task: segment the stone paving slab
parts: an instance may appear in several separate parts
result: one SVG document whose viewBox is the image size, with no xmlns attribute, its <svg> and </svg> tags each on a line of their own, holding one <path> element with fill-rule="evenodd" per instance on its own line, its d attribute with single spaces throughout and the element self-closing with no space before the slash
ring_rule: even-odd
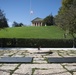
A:
<svg viewBox="0 0 76 75">
<path fill-rule="evenodd" d="M 70 65 L 72 66 L 65 66 L 66 69 L 70 71 L 76 71 L 76 66 Z"/>
<path fill-rule="evenodd" d="M 50 69 L 48 70 L 35 70 L 34 74 L 32 75 L 72 75 L 64 69 Z"/>
<path fill-rule="evenodd" d="M 60 64 L 56 65 L 58 64 L 22 64 L 14 73 L 13 75 L 15 75 L 22 74 L 20 75 L 29 74 L 30 75 L 32 73 L 32 69 L 34 68 L 45 69 L 43 68 L 47 69 L 52 68 L 53 69 L 54 68 L 59 69 L 63 69 L 63 68 Z"/>
<path fill-rule="evenodd" d="M 64 68 L 59 64 L 21 64 L 21 66 L 19 67 L 24 68 L 22 67 L 26 68 L 30 68 L 28 67 L 33 68 L 43 68 L 47 69 L 54 68 L 58 69 L 59 67 L 59 69 L 62 68 Z"/>
<path fill-rule="evenodd" d="M 48 62 L 46 61 L 33 61 L 34 64 L 38 63 L 37 64 L 39 63 L 40 64 L 46 64 Z"/>
<path fill-rule="evenodd" d="M 32 69 L 29 67 L 21 66 L 23 67 L 19 67 L 12 75 L 31 75 L 32 73 Z"/>
<path fill-rule="evenodd" d="M 76 51 L 72 50 L 66 51 L 62 50 L 64 51 L 60 50 L 62 51 L 58 51 L 59 55 L 63 56 L 64 57 L 71 57 L 69 56 L 73 57 L 76 57 Z"/>
<path fill-rule="evenodd" d="M 76 72 L 73 72 L 73 75 L 76 75 Z"/>
<path fill-rule="evenodd" d="M 15 53 L 5 53 L 4 56 L 8 56 L 13 54 Z"/>
<path fill-rule="evenodd" d="M 67 66 L 76 66 L 76 63 L 63 63 L 60 65 Z"/>
<path fill-rule="evenodd" d="M 45 59 L 43 58 L 35 58 L 32 60 L 37 61 L 41 61 L 39 60 L 43 61 Z"/>
<path fill-rule="evenodd" d="M 9 72 L 1 71 L 0 70 L 0 75 L 10 75 L 10 73 Z"/>
<path fill-rule="evenodd" d="M 54 55 L 56 56 L 46 55 L 48 56 L 42 56 L 47 58 L 50 57 L 60 57 L 62 56 L 58 56 Z"/>
<path fill-rule="evenodd" d="M 24 55 L 16 55 L 16 54 L 11 57 L 24 57 Z"/>
<path fill-rule="evenodd" d="M 3 64 L 0 68 L 0 70 L 14 70 L 17 66 L 19 64 Z"/>
<path fill-rule="evenodd" d="M 47 60 L 46 62 L 44 58 L 34 58 L 33 61 L 33 63 L 37 63 L 42 64 L 47 63 Z"/>
<path fill-rule="evenodd" d="M 40 54 L 30 54 L 24 57 L 32 57 L 37 58 L 38 57 L 42 58 L 42 55 Z"/>
<path fill-rule="evenodd" d="M 76 57 L 76 51 L 71 48 L 71 50 L 69 49 L 70 50 L 66 49 L 66 50 L 61 49 L 61 50 L 58 48 L 54 50 L 52 49 L 54 48 L 46 49 L 48 48 L 44 49 L 42 47 L 40 51 L 37 49 L 32 48 L 34 49 L 28 49 L 22 48 L 24 49 L 20 48 L 22 49 L 18 48 L 15 49 L 11 48 L 13 49 L 9 48 L 9 49 L 7 48 L 3 50 L 0 50 L 0 57 L 10 56 L 13 57 L 34 57 L 32 65 L 31 63 L 29 64 L 19 64 L 21 65 L 17 64 L 2 64 L 1 62 L 0 67 L 0 75 L 11 75 L 9 74 L 14 75 L 29 75 L 27 74 L 32 75 L 33 70 L 34 68 L 34 72 L 33 75 L 37 74 L 38 75 L 42 74 L 46 75 L 45 74 L 51 73 L 51 75 L 76 75 L 76 63 L 59 63 L 61 64 L 55 63 L 49 63 L 51 64 L 47 63 L 47 58 L 45 61 L 46 56 L 47 57 Z M 47 54 L 49 53 L 46 53 L 50 51 L 54 53 L 50 54 Z M 46 60 L 46 63 L 43 62 L 45 62 Z M 71 73 L 70 71 L 71 69 Z M 38 74 L 36 73 L 40 73 Z M 41 53 L 38 53 L 39 52 Z M 37 63 L 34 63 L 35 62 Z"/>
</svg>

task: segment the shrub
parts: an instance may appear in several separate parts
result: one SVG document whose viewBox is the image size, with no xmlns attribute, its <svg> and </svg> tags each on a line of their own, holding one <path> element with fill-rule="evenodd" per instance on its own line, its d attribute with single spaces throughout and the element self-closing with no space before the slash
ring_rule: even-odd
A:
<svg viewBox="0 0 76 75">
<path fill-rule="evenodd" d="M 73 40 L 71 39 L 28 39 L 24 38 L 26 39 L 20 38 L 0 38 L 0 47 L 23 47 L 36 48 L 40 47 L 45 48 L 69 48 L 73 47 Z M 76 46 L 76 38 L 75 40 L 75 48 Z"/>
</svg>

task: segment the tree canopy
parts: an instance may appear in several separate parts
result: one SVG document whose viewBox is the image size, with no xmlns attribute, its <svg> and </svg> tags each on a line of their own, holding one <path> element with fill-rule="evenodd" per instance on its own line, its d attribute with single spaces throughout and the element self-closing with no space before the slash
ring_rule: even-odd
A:
<svg viewBox="0 0 76 75">
<path fill-rule="evenodd" d="M 3 28 L 8 27 L 7 19 L 6 18 L 2 10 L 0 8 L 0 28 Z"/>
<path fill-rule="evenodd" d="M 76 33 L 76 0 L 62 0 L 62 5 L 61 9 L 60 9 L 58 14 L 55 18 L 55 21 L 57 25 L 58 25 L 63 29 L 69 32 L 73 37 L 74 39 L 74 36 L 75 38 L 74 33 Z"/>
<path fill-rule="evenodd" d="M 61 6 L 58 14 L 61 14 L 66 12 L 71 6 L 73 4 L 73 0 L 62 0 L 62 6 Z"/>
<path fill-rule="evenodd" d="M 18 23 L 14 21 L 12 25 L 14 27 L 19 27 L 24 26 L 23 23 Z"/>
<path fill-rule="evenodd" d="M 44 26 L 46 24 L 48 26 L 50 26 L 54 24 L 54 17 L 52 15 L 48 15 L 50 16 L 45 17 L 43 21 Z"/>
</svg>

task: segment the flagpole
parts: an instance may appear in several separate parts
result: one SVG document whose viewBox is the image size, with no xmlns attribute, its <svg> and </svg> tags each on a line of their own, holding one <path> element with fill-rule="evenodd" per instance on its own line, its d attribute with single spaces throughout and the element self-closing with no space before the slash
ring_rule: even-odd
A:
<svg viewBox="0 0 76 75">
<path fill-rule="evenodd" d="M 32 25 L 31 22 L 31 18 L 33 13 L 32 8 L 32 4 L 31 0 L 30 1 L 30 25 Z"/>
<path fill-rule="evenodd" d="M 31 0 L 30 1 L 30 26 L 31 24 Z"/>
</svg>

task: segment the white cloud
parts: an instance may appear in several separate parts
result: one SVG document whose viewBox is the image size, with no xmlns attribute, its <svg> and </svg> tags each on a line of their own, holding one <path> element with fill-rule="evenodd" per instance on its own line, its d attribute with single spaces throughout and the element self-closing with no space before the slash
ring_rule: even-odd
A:
<svg viewBox="0 0 76 75">
<path fill-rule="evenodd" d="M 14 22 L 10 22 L 8 20 L 8 22 L 9 27 L 12 27 L 12 23 Z"/>
</svg>

